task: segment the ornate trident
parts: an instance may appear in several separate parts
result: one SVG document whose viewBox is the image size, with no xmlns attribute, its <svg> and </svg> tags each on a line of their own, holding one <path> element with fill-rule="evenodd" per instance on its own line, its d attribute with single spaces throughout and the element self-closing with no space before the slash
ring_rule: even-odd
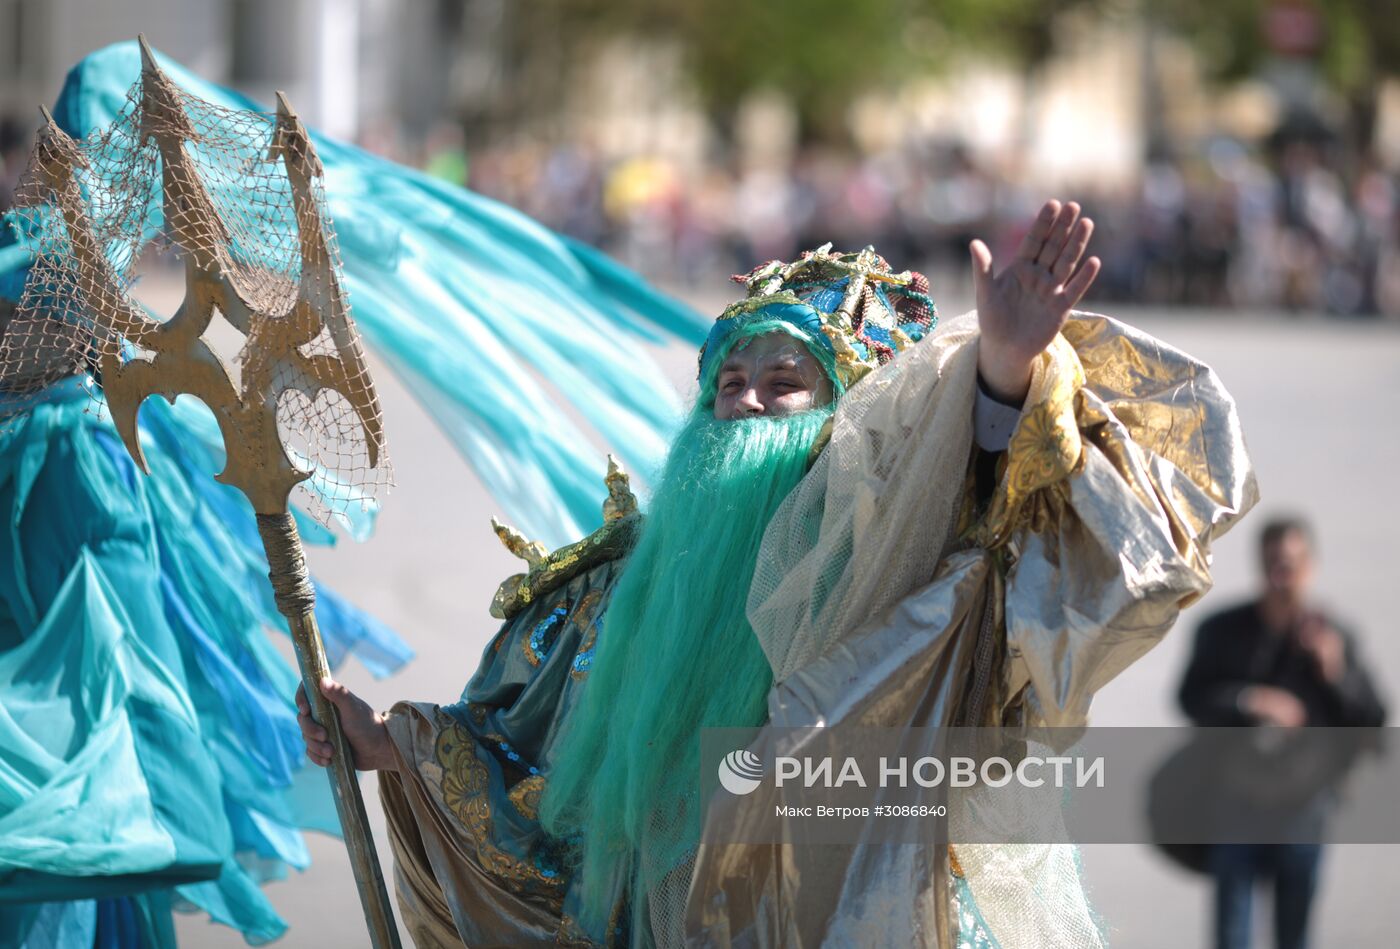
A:
<svg viewBox="0 0 1400 949">
<path fill-rule="evenodd" d="M 277 411 L 285 393 L 300 393 L 309 404 L 332 392 L 348 404 L 361 433 L 351 436 L 375 469 L 384 451 L 380 411 L 339 279 L 329 231 L 322 218 L 317 183 L 323 172 L 307 132 L 281 93 L 265 162 L 285 167 L 285 184 L 275 195 L 294 208 L 295 241 L 282 272 L 258 256 L 268 220 L 229 222 L 208 190 L 194 145 L 211 135 L 196 128 L 178 88 L 163 74 L 142 37 L 143 64 L 135 149 L 154 148 L 159 155 L 164 232 L 185 261 L 186 297 L 174 315 L 164 323 L 153 320 L 132 300 L 106 255 L 85 198 L 83 174 L 91 172 L 85 148 L 61 131 L 46 110 L 32 164 L 28 203 L 48 203 L 56 214 L 49 226 L 61 233 L 59 266 L 70 276 L 68 310 L 78 309 L 92 336 L 103 391 L 117 430 L 135 461 L 146 471 L 137 425 L 139 407 L 148 396 L 195 395 L 216 415 L 228 456 L 218 480 L 240 489 L 252 503 L 267 556 L 277 606 L 290 625 L 304 685 L 317 721 L 327 727 L 337 752 L 328 774 L 374 947 L 400 946 L 350 753 L 333 705 L 318 690 L 329 669 L 313 610 L 314 599 L 297 530 L 287 507 L 290 490 L 313 475 L 299 466 L 279 435 Z M 204 338 L 216 310 L 247 338 L 236 360 L 239 380 Z"/>
</svg>

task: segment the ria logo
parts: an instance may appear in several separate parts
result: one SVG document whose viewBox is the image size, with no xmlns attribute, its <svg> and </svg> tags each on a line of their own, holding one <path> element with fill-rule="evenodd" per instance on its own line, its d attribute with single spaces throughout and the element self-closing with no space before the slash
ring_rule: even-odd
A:
<svg viewBox="0 0 1400 949">
<path fill-rule="evenodd" d="M 736 795 L 745 795 L 755 790 L 761 782 L 762 772 L 762 760 L 756 755 L 746 750 L 736 750 L 725 756 L 719 764 L 718 774 L 721 785 L 729 792 Z"/>
</svg>

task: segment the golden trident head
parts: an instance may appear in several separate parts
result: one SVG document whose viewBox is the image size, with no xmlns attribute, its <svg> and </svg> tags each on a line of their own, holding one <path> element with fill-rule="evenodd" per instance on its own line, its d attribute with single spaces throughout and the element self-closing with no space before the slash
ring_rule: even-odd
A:
<svg viewBox="0 0 1400 949">
<path fill-rule="evenodd" d="M 291 489 L 313 475 L 302 459 L 288 451 L 278 427 L 279 408 L 288 429 L 313 418 L 324 421 L 328 400 L 338 403 L 337 438 L 355 441 L 365 467 L 378 468 L 385 450 L 382 418 L 341 283 L 331 233 L 322 215 L 321 166 L 307 131 L 281 92 L 264 158 L 278 171 L 262 173 L 276 183 L 264 207 L 241 214 L 239 202 L 250 198 L 238 185 L 239 168 L 219 168 L 209 157 L 218 155 L 220 131 L 193 119 L 186 108 L 196 103 L 163 73 L 142 38 L 143 65 L 131 147 L 158 157 L 164 237 L 184 261 L 185 298 L 169 321 L 157 322 L 130 295 L 111 265 L 95 227 L 81 178 L 90 166 L 83 147 L 63 132 L 46 110 L 23 198 L 30 206 L 48 202 L 62 234 L 70 285 L 80 294 L 84 322 L 92 332 L 101 385 L 115 425 L 132 457 L 146 469 L 136 424 L 140 405 L 150 395 L 199 397 L 217 417 L 228 457 L 218 480 L 242 489 L 260 515 L 285 512 Z M 216 310 L 246 338 L 234 360 L 238 380 L 205 338 Z M 348 416 L 358 421 L 358 432 L 345 432 Z M 222 173 L 212 192 L 205 178 Z"/>
</svg>

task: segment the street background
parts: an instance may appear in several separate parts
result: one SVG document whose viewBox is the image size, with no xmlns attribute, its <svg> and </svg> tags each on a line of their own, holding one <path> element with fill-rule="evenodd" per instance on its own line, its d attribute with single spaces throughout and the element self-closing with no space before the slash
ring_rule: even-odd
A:
<svg viewBox="0 0 1400 949">
<path fill-rule="evenodd" d="M 969 307 L 966 240 L 978 235 L 1005 254 L 1043 198 L 1079 199 L 1099 225 L 1092 248 L 1106 266 L 1085 306 L 1131 322 L 1213 365 L 1238 401 L 1264 498 L 1256 513 L 1215 547 L 1216 589 L 1160 645 L 1097 696 L 1095 725 L 1183 725 L 1174 697 L 1196 621 L 1254 590 L 1257 527 L 1272 514 L 1301 513 L 1317 526 L 1320 597 L 1354 628 L 1394 711 L 1400 696 L 1400 642 L 1394 617 L 1400 506 L 1400 20 L 1385 0 L 1178 0 L 1169 7 L 1144 0 L 806 0 L 535 0 L 0 0 L 0 210 L 25 161 L 40 104 L 54 101 L 68 67 L 96 47 L 144 32 L 157 48 L 205 76 L 266 100 L 282 88 L 310 125 L 509 203 L 556 229 L 598 245 L 707 313 L 736 294 L 726 275 L 831 240 L 844 249 L 872 243 L 897 266 L 924 269 L 945 317 Z M 400 675 L 378 683 L 353 666 L 343 678 L 379 708 L 398 700 L 455 701 L 496 625 L 486 610 L 497 583 L 519 568 L 487 525 L 496 509 L 470 468 L 386 369 L 376 366 L 397 481 L 372 540 L 311 553 L 316 573 L 401 632 L 419 655 Z M 1207 946 L 1210 888 L 1141 845 L 1084 848 L 1089 894 L 1118 948 Z M 1316 913 L 1316 945 L 1391 946 L 1400 927 L 1400 846 L 1330 847 Z M 282 946 L 364 945 L 363 927 L 348 864 L 338 840 L 313 838 L 311 869 L 267 890 L 291 927 Z M 183 945 L 236 947 L 243 940 L 197 916 L 180 919 Z M 682 393 L 692 388 L 693 353 L 676 346 L 655 353 Z M 145 288 L 152 299 L 178 299 L 179 287 L 157 272 Z M 364 783 L 382 857 L 389 853 L 369 776 Z M 1256 940 L 1268 936 L 1268 901 L 1256 901 Z"/>
</svg>

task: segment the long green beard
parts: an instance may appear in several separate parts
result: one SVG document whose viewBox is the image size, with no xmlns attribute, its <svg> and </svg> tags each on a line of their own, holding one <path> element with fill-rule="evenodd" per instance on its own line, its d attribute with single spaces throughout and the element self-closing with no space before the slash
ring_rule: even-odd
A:
<svg viewBox="0 0 1400 949">
<path fill-rule="evenodd" d="M 750 727 L 766 720 L 766 696 L 772 684 L 771 668 L 744 614 L 762 534 L 774 511 L 804 474 L 809 450 L 830 409 L 783 417 L 721 421 L 696 413 L 674 442 L 640 536 L 608 605 L 587 685 L 556 748 L 540 812 L 545 827 L 557 836 L 582 838 L 580 884 L 585 925 L 606 921 L 617 882 L 634 873 L 642 894 L 652 891 L 663 875 L 684 861 L 700 836 L 699 732 L 704 727 Z"/>
</svg>

